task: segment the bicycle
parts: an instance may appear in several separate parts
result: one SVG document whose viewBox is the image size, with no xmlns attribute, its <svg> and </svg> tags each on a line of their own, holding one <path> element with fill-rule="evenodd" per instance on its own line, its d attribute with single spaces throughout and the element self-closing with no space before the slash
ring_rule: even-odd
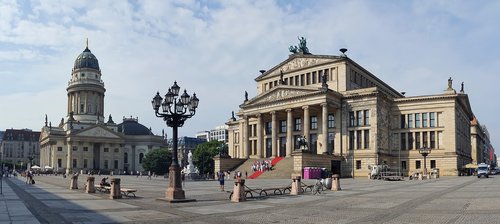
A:
<svg viewBox="0 0 500 224">
<path fill-rule="evenodd" d="M 319 193 L 320 194 L 324 187 L 323 182 L 322 183 L 321 179 L 317 179 L 317 180 L 312 189 L 312 194 L 315 195 Z"/>
</svg>

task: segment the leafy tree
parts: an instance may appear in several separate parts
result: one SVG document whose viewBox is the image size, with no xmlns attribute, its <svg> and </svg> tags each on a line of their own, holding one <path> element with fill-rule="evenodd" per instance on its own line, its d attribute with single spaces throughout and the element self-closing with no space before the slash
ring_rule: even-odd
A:
<svg viewBox="0 0 500 224">
<path fill-rule="evenodd" d="M 193 153 L 193 158 L 194 164 L 198 169 L 200 172 L 200 174 L 212 173 L 213 175 L 214 171 L 214 162 L 213 157 L 217 155 L 222 151 L 227 147 L 225 143 L 214 140 L 215 141 L 212 141 L 200 144 L 197 146 Z"/>
<path fill-rule="evenodd" d="M 171 157 L 171 153 L 169 150 L 165 149 L 157 149 L 159 150 L 154 150 L 146 154 L 144 158 L 143 157 L 142 165 L 145 170 L 148 171 L 154 172 L 155 174 L 162 175 L 168 172 L 168 168 L 170 165 L 172 160 Z"/>
</svg>

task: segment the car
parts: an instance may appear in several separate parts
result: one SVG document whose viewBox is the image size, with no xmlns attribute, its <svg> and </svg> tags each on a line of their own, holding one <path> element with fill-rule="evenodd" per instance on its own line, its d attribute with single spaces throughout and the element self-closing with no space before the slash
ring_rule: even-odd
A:
<svg viewBox="0 0 500 224">
<path fill-rule="evenodd" d="M 485 164 L 486 163 L 482 163 L 478 165 L 477 172 L 477 176 L 479 179 L 482 175 L 483 176 L 487 178 L 489 178 L 489 173 L 488 175 L 489 171 L 488 172 L 489 168 L 489 165 Z"/>
</svg>

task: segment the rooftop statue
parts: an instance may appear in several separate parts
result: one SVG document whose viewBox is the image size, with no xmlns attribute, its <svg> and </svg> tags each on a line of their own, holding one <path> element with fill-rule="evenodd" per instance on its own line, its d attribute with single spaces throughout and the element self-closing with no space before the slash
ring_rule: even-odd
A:
<svg viewBox="0 0 500 224">
<path fill-rule="evenodd" d="M 306 45 L 307 45 L 307 43 L 306 38 L 302 37 L 297 37 L 299 41 L 299 45 L 297 46 L 293 46 L 293 45 L 289 47 L 289 51 L 295 54 L 295 53 L 310 54 L 310 53 Z"/>
</svg>

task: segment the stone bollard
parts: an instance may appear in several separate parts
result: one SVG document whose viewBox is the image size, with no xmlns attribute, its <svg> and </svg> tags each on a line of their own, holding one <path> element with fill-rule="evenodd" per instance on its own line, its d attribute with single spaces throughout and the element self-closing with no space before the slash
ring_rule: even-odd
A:
<svg viewBox="0 0 500 224">
<path fill-rule="evenodd" d="M 339 191 L 341 190 L 340 183 L 340 176 L 338 174 L 334 174 L 333 176 L 332 174 L 332 186 L 331 190 L 334 191 Z"/>
<path fill-rule="evenodd" d="M 95 189 L 94 185 L 95 177 L 87 177 L 86 187 L 85 192 L 88 193 L 95 193 Z"/>
<path fill-rule="evenodd" d="M 302 193 L 301 188 L 301 176 L 293 176 L 292 179 L 292 183 L 291 188 L 290 195 L 298 195 Z"/>
<path fill-rule="evenodd" d="M 112 177 L 111 182 L 110 199 L 121 199 L 122 197 L 120 189 L 120 178 L 113 178 Z"/>
<path fill-rule="evenodd" d="M 244 185 L 245 187 L 245 180 L 243 179 L 237 179 L 236 181 L 235 179 L 235 184 L 233 189 L 233 193 L 231 199 L 232 202 L 238 202 L 245 201 L 246 199 Z"/>
<path fill-rule="evenodd" d="M 71 180 L 70 185 L 70 189 L 78 189 L 78 174 L 73 174 Z"/>
</svg>

